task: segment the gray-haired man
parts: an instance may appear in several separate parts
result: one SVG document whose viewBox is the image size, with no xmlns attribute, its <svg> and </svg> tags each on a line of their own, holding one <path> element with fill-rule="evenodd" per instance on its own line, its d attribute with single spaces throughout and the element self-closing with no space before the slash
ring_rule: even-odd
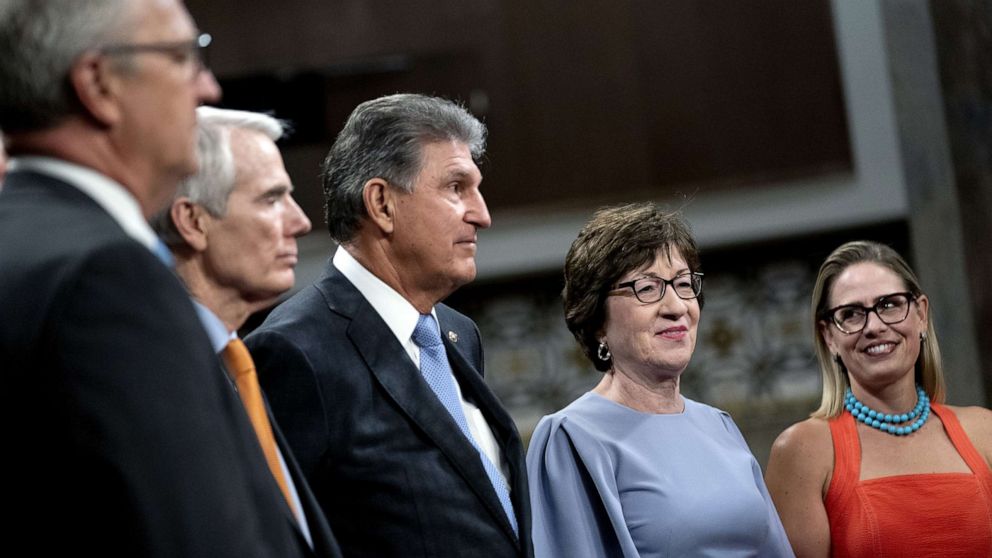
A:
<svg viewBox="0 0 992 558">
<path fill-rule="evenodd" d="M 271 503 L 321 557 L 341 556 L 336 542 L 292 454 L 261 398 L 251 359 L 236 333 L 252 312 L 269 306 L 294 285 L 294 271 L 298 256 L 296 238 L 309 232 L 311 223 L 291 196 L 292 184 L 275 141 L 285 133 L 282 122 L 268 115 L 250 112 L 199 107 L 198 116 L 200 172 L 181 184 L 173 201 L 152 223 L 175 255 L 177 273 L 187 287 L 216 353 L 223 359 L 256 432 L 260 454 L 266 459 L 270 474 L 270 486 L 277 487 L 283 498 Z"/>
<path fill-rule="evenodd" d="M 476 162 L 485 148 L 485 127 L 460 106 L 442 99 L 417 95 L 396 95 L 368 101 L 355 109 L 327 156 L 323 176 L 329 231 L 340 245 L 322 277 L 276 309 L 248 341 L 275 413 L 347 556 L 378 557 L 531 557 L 529 502 L 521 442 L 511 419 L 482 379 L 482 344 L 474 322 L 439 302 L 475 277 L 476 232 L 492 223 L 479 187 L 482 178 Z"/>
</svg>

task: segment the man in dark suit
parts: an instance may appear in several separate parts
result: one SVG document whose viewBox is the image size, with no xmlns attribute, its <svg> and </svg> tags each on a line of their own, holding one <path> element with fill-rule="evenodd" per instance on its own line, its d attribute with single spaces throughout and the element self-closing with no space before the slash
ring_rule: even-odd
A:
<svg viewBox="0 0 992 558">
<path fill-rule="evenodd" d="M 13 159 L 0 196 L 0 363 L 4 384 L 2 399 L 6 476 L 4 545 L 24 554 L 175 557 L 297 556 L 297 537 L 288 521 L 279 522 L 278 497 L 237 395 L 232 393 L 185 291 L 165 263 L 170 257 L 145 220 L 173 196 L 178 180 L 196 171 L 195 106 L 219 98 L 219 87 L 198 54 L 205 42 L 180 0 L 6 0 L 0 8 L 0 123 Z"/>
<path fill-rule="evenodd" d="M 253 311 L 269 306 L 294 285 L 294 271 L 298 256 L 296 238 L 310 231 L 311 223 L 291 196 L 292 185 L 275 142 L 284 134 L 284 124 L 271 116 L 250 112 L 201 107 L 197 109 L 199 134 L 198 149 L 200 172 L 181 183 L 174 199 L 151 223 L 175 256 L 177 273 L 186 285 L 216 353 L 224 359 L 255 429 L 261 453 L 269 462 L 271 485 L 284 495 L 276 505 L 318 557 L 340 557 L 340 552 L 321 511 L 275 422 L 265 408 L 249 354 L 244 350 L 244 371 L 235 362 L 243 346 L 236 333 Z"/>
<path fill-rule="evenodd" d="M 332 238 L 341 243 L 322 277 L 273 311 L 260 328 L 247 338 L 272 407 L 340 542 L 345 557 L 531 557 L 529 502 L 522 448 L 514 423 L 482 379 L 483 356 L 478 330 L 471 320 L 439 302 L 475 276 L 476 231 L 490 226 L 490 217 L 479 188 L 482 177 L 475 162 L 484 151 L 485 127 L 461 107 L 446 100 L 417 95 L 394 95 L 363 103 L 352 114 L 326 158 L 323 175 L 327 221 Z"/>
</svg>

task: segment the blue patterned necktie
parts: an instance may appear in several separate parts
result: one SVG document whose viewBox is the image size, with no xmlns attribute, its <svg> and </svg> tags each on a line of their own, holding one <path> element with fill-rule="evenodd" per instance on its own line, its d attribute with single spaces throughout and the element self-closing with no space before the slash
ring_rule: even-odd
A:
<svg viewBox="0 0 992 558">
<path fill-rule="evenodd" d="M 495 465 L 479 447 L 471 434 L 455 387 L 453 374 L 441 339 L 439 327 L 431 314 L 420 315 L 420 317 L 412 335 L 413 342 L 420 348 L 420 368 L 422 375 L 445 408 L 453 418 L 463 434 L 477 451 L 485 471 L 490 480 L 515 534 L 518 529 L 514 511 L 506 481 Z"/>
</svg>

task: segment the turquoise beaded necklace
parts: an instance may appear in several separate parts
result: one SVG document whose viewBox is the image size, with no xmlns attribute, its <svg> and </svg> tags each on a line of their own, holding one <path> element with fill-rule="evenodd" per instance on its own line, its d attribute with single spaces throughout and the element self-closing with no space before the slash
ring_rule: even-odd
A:
<svg viewBox="0 0 992 558">
<path fill-rule="evenodd" d="M 921 386 L 917 385 L 916 388 L 918 399 L 916 406 L 909 413 L 897 414 L 887 414 L 876 411 L 861 403 L 853 394 L 850 388 L 846 388 L 844 402 L 845 408 L 856 420 L 881 431 L 897 436 L 904 436 L 914 433 L 924 425 L 930 414 L 930 400 Z M 904 424 L 912 421 L 912 424 Z"/>
</svg>

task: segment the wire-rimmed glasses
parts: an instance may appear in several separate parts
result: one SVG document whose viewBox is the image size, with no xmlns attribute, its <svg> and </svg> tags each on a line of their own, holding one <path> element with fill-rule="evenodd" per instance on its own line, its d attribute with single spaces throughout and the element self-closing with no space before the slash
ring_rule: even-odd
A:
<svg viewBox="0 0 992 558">
<path fill-rule="evenodd" d="M 171 57 L 178 64 L 187 65 L 190 71 L 190 79 L 194 78 L 207 68 L 206 59 L 206 48 L 212 43 L 212 35 L 205 33 L 201 33 L 195 38 L 183 41 L 111 44 L 98 49 L 100 53 L 107 55 L 125 55 L 145 53 L 152 53 L 161 54 Z"/>
</svg>

